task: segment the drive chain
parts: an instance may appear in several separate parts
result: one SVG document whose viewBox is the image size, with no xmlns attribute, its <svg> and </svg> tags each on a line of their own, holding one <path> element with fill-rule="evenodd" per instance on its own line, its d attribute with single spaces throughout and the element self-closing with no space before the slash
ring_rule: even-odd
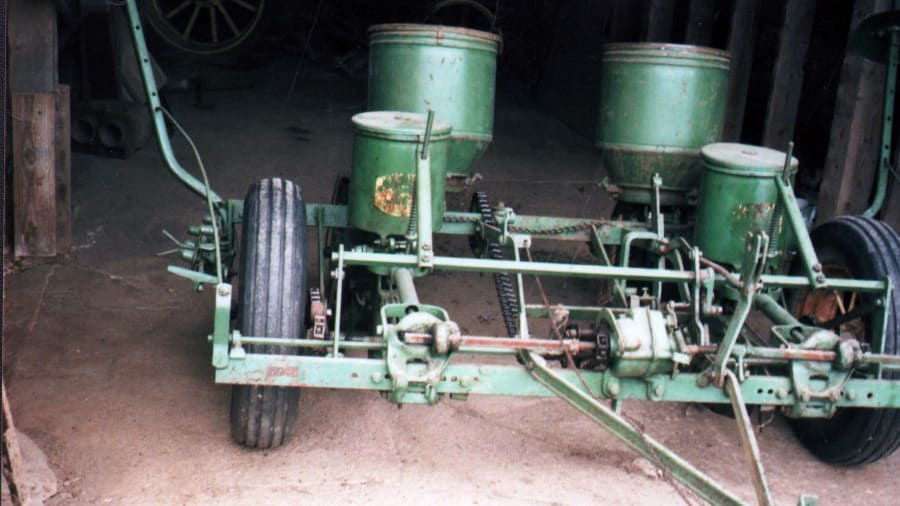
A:
<svg viewBox="0 0 900 506">
<path fill-rule="evenodd" d="M 518 334 L 518 315 L 520 310 L 516 290 L 511 278 L 508 273 L 494 273 L 494 280 L 503 320 L 509 336 L 515 338 Z M 480 213 L 482 223 L 492 226 L 496 226 L 491 207 L 485 192 L 474 192 L 472 200 L 472 211 Z M 473 236 L 469 241 L 475 255 L 486 255 L 489 259 L 502 260 L 504 256 L 499 245 L 493 242 L 484 243 L 482 239 Z"/>
</svg>

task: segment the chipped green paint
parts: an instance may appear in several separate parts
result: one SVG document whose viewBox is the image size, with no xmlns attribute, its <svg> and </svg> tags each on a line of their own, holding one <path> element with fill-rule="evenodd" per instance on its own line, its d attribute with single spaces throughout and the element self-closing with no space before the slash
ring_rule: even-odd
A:
<svg viewBox="0 0 900 506">
<path fill-rule="evenodd" d="M 773 213 L 779 196 L 775 180 L 782 172 L 785 154 L 777 151 L 761 147 L 729 143 L 719 143 L 706 146 L 702 149 L 703 172 L 701 180 L 694 239 L 706 257 L 718 262 L 726 263 L 739 268 L 744 254 L 743 238 L 749 233 L 761 231 L 770 233 Z M 789 235 L 783 231 L 783 214 L 776 226 L 778 238 L 774 250 L 783 251 L 791 242 Z M 797 163 L 793 159 L 792 166 L 796 167 Z"/>
<path fill-rule="evenodd" d="M 628 202 L 650 204 L 651 177 L 657 173 L 663 178 L 662 204 L 684 203 L 687 193 L 696 189 L 700 172 L 699 151 L 702 146 L 719 140 L 723 121 L 727 79 L 730 58 L 727 52 L 695 46 L 653 43 L 608 44 L 603 48 L 600 84 L 600 96 L 595 145 L 603 150 L 603 162 L 620 193 L 619 199 Z"/>
</svg>

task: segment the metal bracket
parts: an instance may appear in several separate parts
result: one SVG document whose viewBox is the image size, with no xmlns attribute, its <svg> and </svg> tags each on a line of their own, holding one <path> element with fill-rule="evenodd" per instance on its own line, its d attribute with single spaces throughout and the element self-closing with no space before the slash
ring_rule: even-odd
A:
<svg viewBox="0 0 900 506">
<path fill-rule="evenodd" d="M 382 333 L 387 345 L 386 364 L 394 386 L 388 395 L 390 401 L 400 404 L 407 403 L 426 403 L 430 405 L 436 404 L 439 400 L 437 387 L 449 362 L 447 355 L 438 355 L 427 345 L 409 344 L 402 341 L 402 335 L 406 332 L 431 333 L 436 325 L 450 321 L 444 309 L 434 306 L 420 305 L 417 312 L 406 314 L 407 304 L 389 304 L 382 307 Z M 399 322 L 392 324 L 387 323 L 398 318 Z"/>
<path fill-rule="evenodd" d="M 742 288 L 732 317 L 729 322 L 715 358 L 711 373 L 715 385 L 720 388 L 724 386 L 726 368 L 736 342 L 752 307 L 754 295 L 766 265 L 767 237 L 764 232 L 756 232 L 747 238 L 745 251 L 741 266 L 741 280 Z"/>
<path fill-rule="evenodd" d="M 232 299 L 232 286 L 227 283 L 221 283 L 216 286 L 215 297 L 214 329 L 212 336 L 212 365 L 216 368 L 224 368 L 228 366 L 229 360 L 228 350 L 230 334 L 230 327 Z"/>
</svg>

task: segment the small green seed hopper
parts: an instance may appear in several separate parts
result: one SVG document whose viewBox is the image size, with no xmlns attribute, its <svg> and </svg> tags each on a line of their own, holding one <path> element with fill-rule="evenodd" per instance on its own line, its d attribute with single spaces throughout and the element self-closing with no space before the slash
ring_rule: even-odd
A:
<svg viewBox="0 0 900 506">
<path fill-rule="evenodd" d="M 171 272 L 215 289 L 214 326 L 210 335 L 215 381 L 232 385 L 231 422 L 234 440 L 251 448 L 279 447 L 292 433 L 304 388 L 373 390 L 393 403 L 428 405 L 475 395 L 558 396 L 712 504 L 744 504 L 743 500 L 632 424 L 620 411 L 629 402 L 683 402 L 727 405 L 734 413 L 760 505 L 772 502 L 746 406 L 765 406 L 786 416 L 807 448 L 825 462 L 857 466 L 887 457 L 900 446 L 900 306 L 893 287 L 900 282 L 900 236 L 880 222 L 864 217 L 841 217 L 807 232 L 790 184 L 797 161 L 787 154 L 752 146 L 708 143 L 717 139 L 722 103 L 718 84 L 728 63 L 723 53 L 654 45 L 649 56 L 632 45 L 608 49 L 606 60 L 627 56 L 623 72 L 607 70 L 606 99 L 626 106 L 603 109 L 598 137 L 621 162 L 618 183 L 651 213 L 636 221 L 520 215 L 508 206 L 491 206 L 484 194 L 476 194 L 470 211 L 444 210 L 445 174 L 467 174 L 475 155 L 454 163 L 454 148 L 471 133 L 467 113 L 448 103 L 378 103 L 380 110 L 347 118 L 354 135 L 352 176 L 339 185 L 332 203 L 305 203 L 297 183 L 271 177 L 253 184 L 244 200 L 220 198 L 206 184 L 186 173 L 172 154 L 134 0 L 125 2 L 162 151 L 172 172 L 207 201 L 207 223 L 190 229 L 196 240 L 179 244 L 190 268 L 170 267 Z M 509 336 L 464 332 L 448 311 L 417 290 L 417 279 L 439 272 L 492 273 Z M 452 57 L 459 32 L 446 28 L 378 28 L 373 37 L 396 37 L 391 50 L 428 58 L 394 57 L 405 69 L 390 76 L 396 86 L 429 83 L 434 63 Z M 611 287 L 609 303 L 588 305 L 571 300 L 528 301 L 524 287 L 527 278 L 539 276 L 580 278 Z M 587 244 L 596 257 L 587 265 L 532 260 L 537 239 Z M 687 202 L 686 192 L 699 184 L 694 230 L 668 231 L 663 205 Z M 439 250 L 433 238 L 440 233 L 468 236 L 474 257 L 453 256 Z M 624 125 L 638 117 L 658 117 L 655 138 L 627 138 Z M 316 247 L 319 277 L 307 281 L 306 248 Z M 235 298 L 230 281 L 232 260 L 239 257 L 240 291 Z M 493 87 L 478 84 L 480 104 L 493 103 Z M 672 115 L 658 108 L 670 105 L 683 89 L 689 94 Z M 637 248 L 650 260 L 637 265 L 628 260 Z M 242 307 L 239 324 L 231 327 L 233 301 Z M 373 47 L 373 73 L 384 71 L 378 51 Z M 492 105 L 479 113 L 489 133 Z M 654 171 L 643 171 L 642 156 L 653 160 Z M 629 100 L 618 86 L 641 91 Z M 641 79 L 656 81 L 657 87 L 641 88 Z M 506 357 L 506 362 L 480 360 L 482 356 Z M 234 238 L 241 227 L 240 256 Z M 755 312 L 754 332 L 746 323 Z M 487 59 L 491 49 L 475 50 Z M 691 162 L 702 151 L 702 164 Z"/>
</svg>

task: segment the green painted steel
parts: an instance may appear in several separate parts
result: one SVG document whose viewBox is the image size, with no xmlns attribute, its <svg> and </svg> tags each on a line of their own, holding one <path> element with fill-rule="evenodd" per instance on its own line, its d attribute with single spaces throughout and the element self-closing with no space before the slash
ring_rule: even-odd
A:
<svg viewBox="0 0 900 506">
<path fill-rule="evenodd" d="M 773 215 L 779 196 L 776 179 L 782 175 L 786 157 L 784 153 L 763 147 L 732 143 L 715 143 L 702 148 L 703 173 L 700 184 L 700 198 L 698 202 L 694 241 L 707 258 L 739 268 L 745 251 L 744 239 L 750 233 L 770 230 Z M 780 238 L 774 249 L 782 251 L 790 240 L 789 234 L 781 233 L 783 223 L 774 224 Z M 796 168 L 798 164 L 797 159 L 791 158 L 791 167 Z"/>
<path fill-rule="evenodd" d="M 695 274 L 689 271 L 664 270 L 652 268 L 622 267 L 584 264 L 567 264 L 547 262 L 522 262 L 514 260 L 498 260 L 440 256 L 435 256 L 434 261 L 434 271 L 449 271 L 495 273 L 518 273 L 530 275 L 565 276 L 584 278 L 611 279 L 625 279 L 641 281 L 682 282 L 695 280 Z M 417 263 L 416 255 L 344 251 L 341 258 L 346 265 L 379 266 L 386 269 L 397 267 L 415 268 Z M 862 280 L 838 278 L 830 278 L 822 287 L 843 290 L 883 293 L 888 285 L 883 280 Z M 786 288 L 805 288 L 810 286 L 809 281 L 804 277 L 780 275 L 763 275 L 760 279 L 766 286 Z M 725 279 L 717 275 L 715 279 L 717 284 L 726 284 Z M 338 253 L 332 253 L 332 261 L 338 260 Z"/>
<path fill-rule="evenodd" d="M 392 235 L 403 235 L 412 230 L 417 165 L 426 127 L 427 117 L 423 114 L 386 111 L 360 113 L 353 117 L 354 135 L 352 173 L 349 190 L 349 222 L 351 226 L 385 237 Z M 445 120 L 435 120 L 429 147 L 429 157 L 431 168 L 431 206 L 432 228 L 439 229 L 442 222 L 444 209 L 445 176 L 451 127 Z"/>
<path fill-rule="evenodd" d="M 465 177 L 492 140 L 497 55 L 500 38 L 494 34 L 463 28 L 428 25 L 404 24 L 386 24 L 371 27 L 368 96 L 368 109 L 406 111 L 423 113 L 429 108 L 435 110 L 438 118 L 449 121 L 454 126 L 447 175 L 451 177 Z"/>
<path fill-rule="evenodd" d="M 331 388 L 387 391 L 392 389 L 391 382 L 386 380 L 387 366 L 383 359 L 289 355 L 270 355 L 247 353 L 243 359 L 232 359 L 225 368 L 215 370 L 215 382 L 229 384 L 259 384 L 316 388 Z M 647 378 L 616 378 L 612 373 L 581 370 L 579 374 L 591 388 L 593 394 L 604 399 L 668 401 L 730 404 L 730 399 L 724 389 L 700 385 L 702 374 L 682 372 L 675 376 L 662 374 Z M 532 379 L 521 365 L 458 363 L 452 358 L 437 387 L 440 394 L 464 394 L 545 397 L 554 395 Z M 896 407 L 900 394 L 900 383 L 887 380 L 850 378 L 844 387 L 845 394 L 837 401 L 836 406 L 874 408 Z M 745 403 L 749 405 L 792 406 L 800 399 L 793 392 L 793 383 L 790 377 L 757 375 L 746 377 L 740 386 Z M 556 372 L 583 390 L 583 386 L 574 371 L 567 369 Z M 657 396 L 651 386 L 662 385 Z"/>
<path fill-rule="evenodd" d="M 653 43 L 617 43 L 604 46 L 601 59 L 600 96 L 595 145 L 603 150 L 603 161 L 623 202 L 651 204 L 651 179 L 656 173 L 662 177 L 661 204 L 682 204 L 688 200 L 687 194 L 696 189 L 700 172 L 698 160 L 700 147 L 720 139 L 725 104 L 730 57 L 727 52 L 696 46 Z"/>
<path fill-rule="evenodd" d="M 673 477 L 711 504 L 720 505 L 745 505 L 740 498 L 725 490 L 723 486 L 660 443 L 648 435 L 614 410 L 598 401 L 594 395 L 585 392 L 548 367 L 544 359 L 528 352 L 524 352 L 523 359 L 535 380 L 542 384 L 572 406 L 586 415 L 602 427 L 608 430 L 621 441 L 651 461 L 656 462 L 670 472 Z"/>
</svg>

